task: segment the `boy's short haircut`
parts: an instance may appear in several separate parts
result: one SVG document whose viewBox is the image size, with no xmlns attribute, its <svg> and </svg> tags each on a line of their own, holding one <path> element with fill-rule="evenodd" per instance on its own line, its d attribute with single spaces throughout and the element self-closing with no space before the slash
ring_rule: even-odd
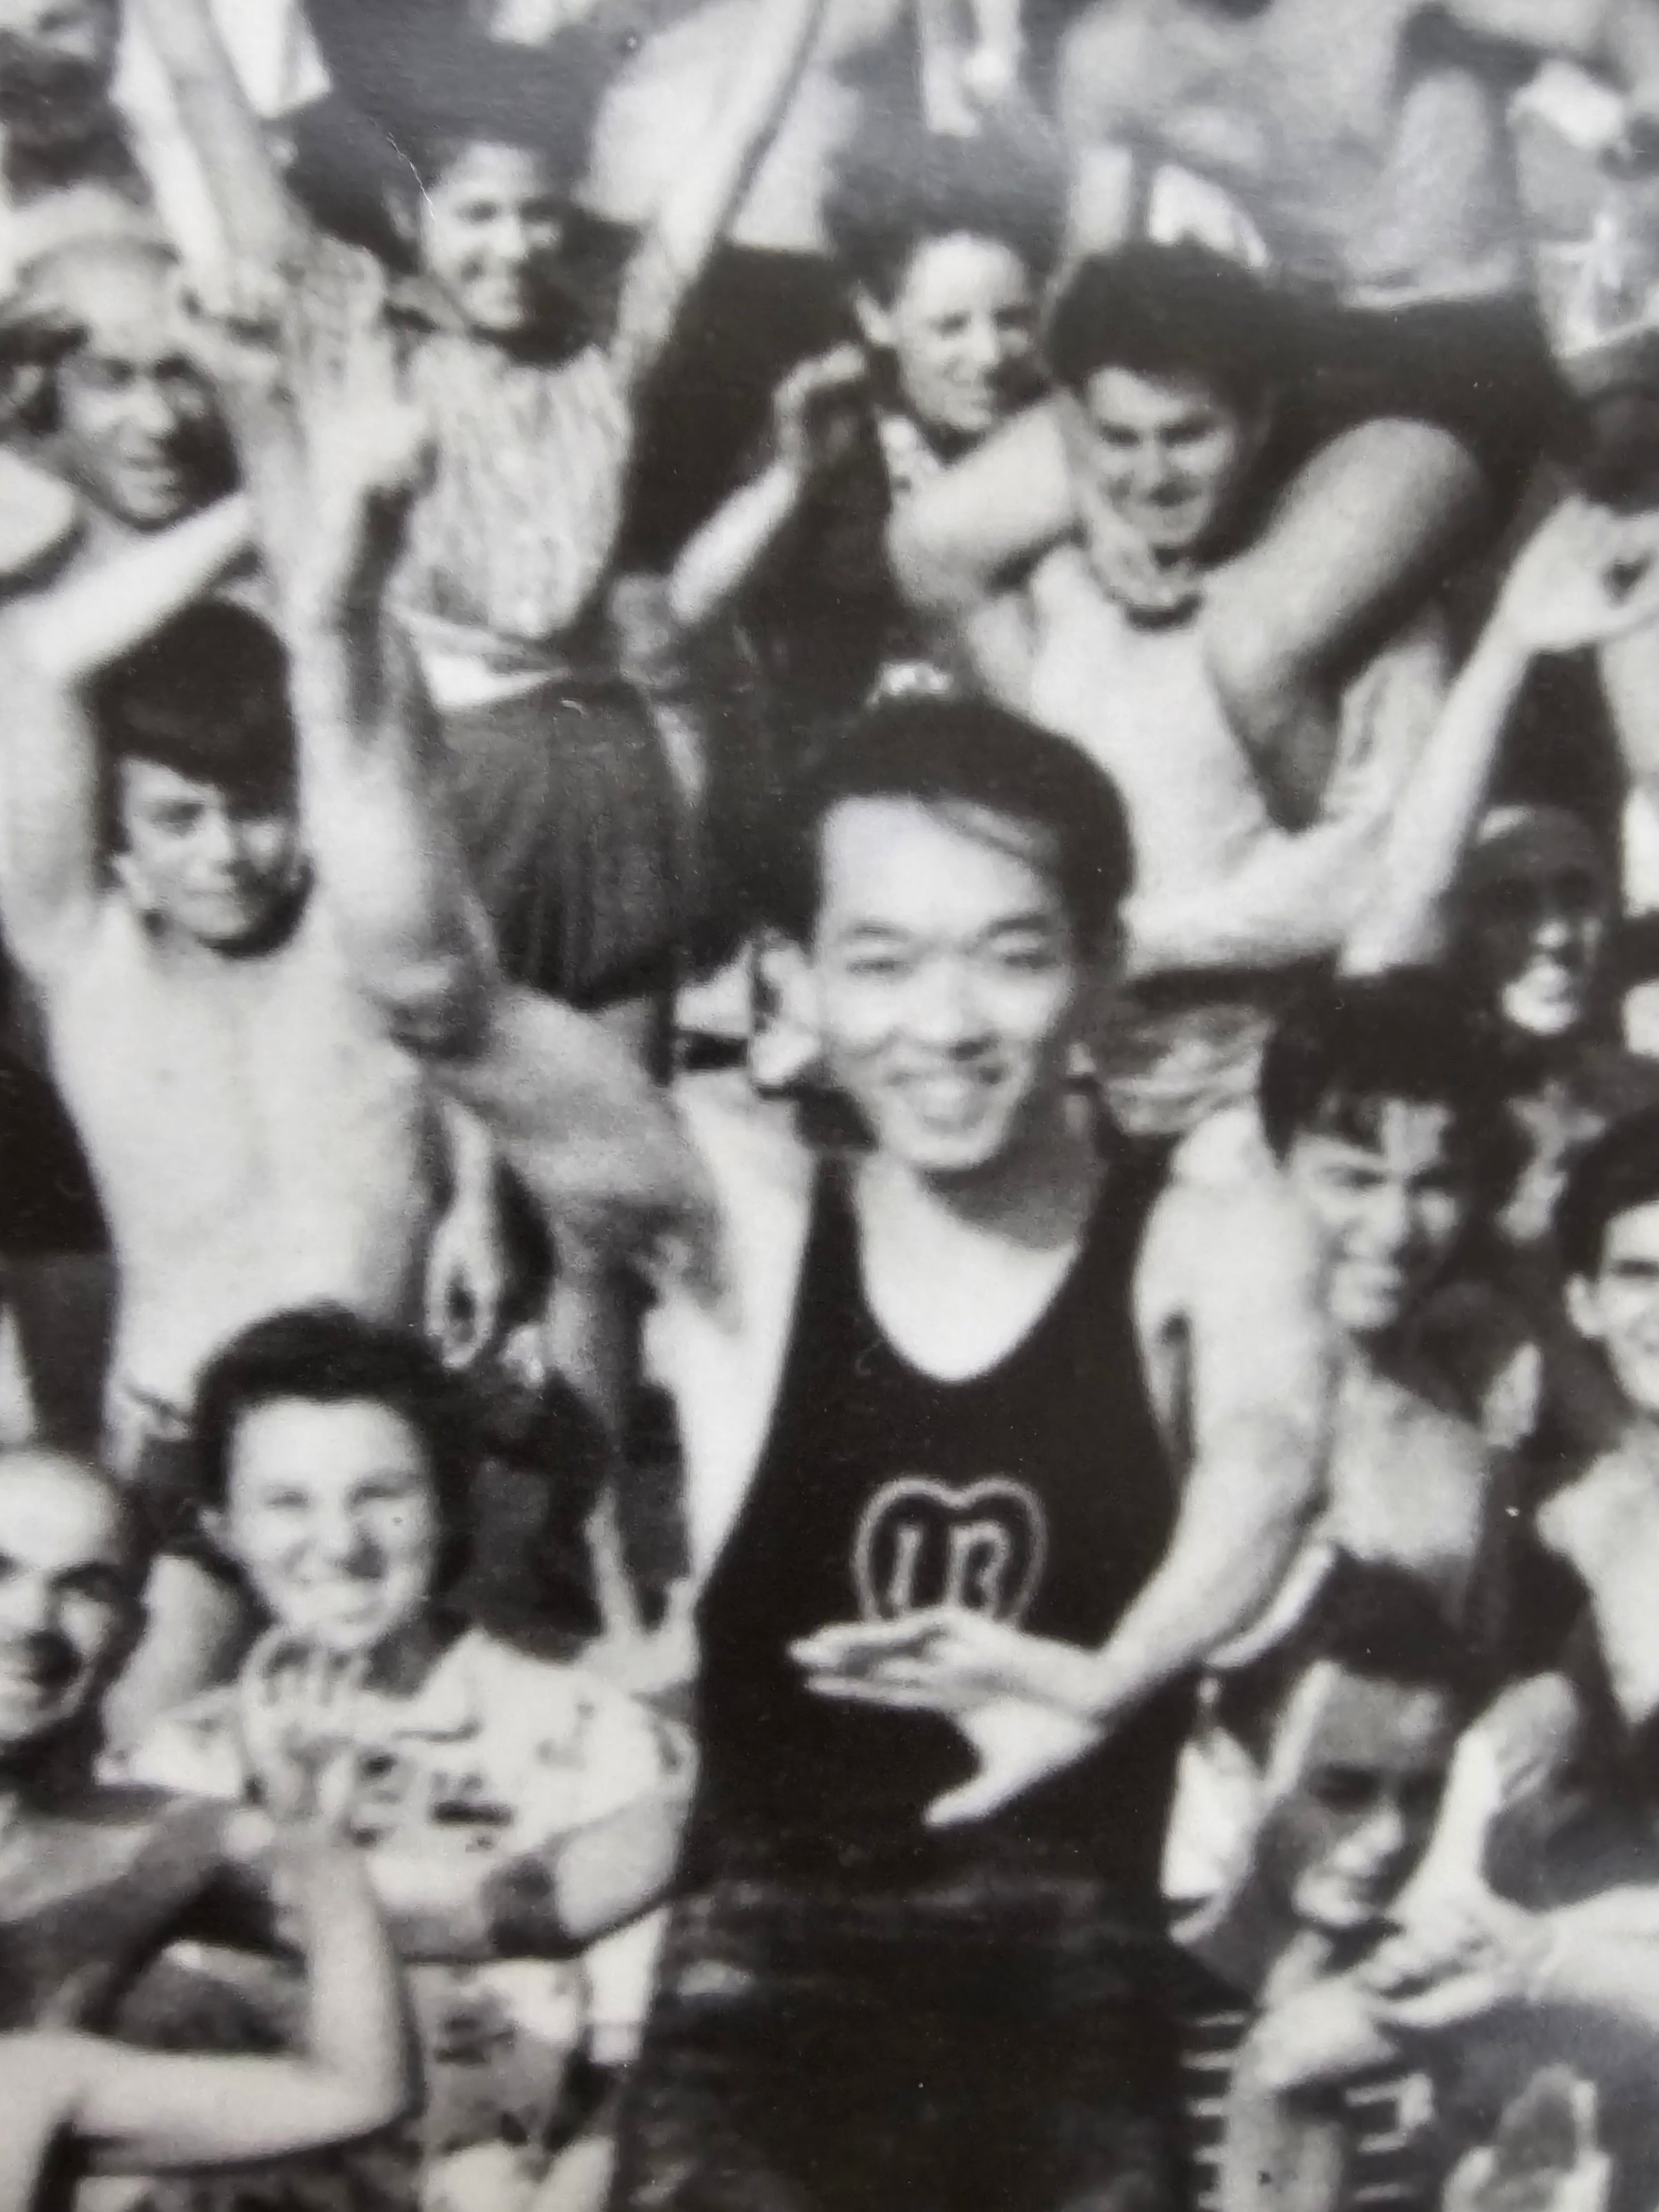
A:
<svg viewBox="0 0 1659 2212">
<path fill-rule="evenodd" d="M 1138 240 L 1109 253 L 1089 255 L 1076 265 L 1055 301 L 1048 322 L 1047 352 L 1050 368 L 1062 386 L 1079 393 L 1099 371 L 1116 368 L 1146 376 L 1194 375 L 1249 414 L 1265 406 L 1285 380 L 1290 364 L 1285 307 L 1260 279 L 1237 261 L 1193 241 L 1168 246 Z"/>
<path fill-rule="evenodd" d="M 1645 1108 L 1615 1121 L 1583 1154 L 1571 1170 L 1555 1209 L 1554 1224 L 1558 1249 L 1569 1276 L 1592 1277 L 1601 1269 L 1607 1227 L 1623 1214 L 1659 1201 L 1659 1106 Z"/>
<path fill-rule="evenodd" d="M 1390 1562 L 1361 1560 L 1338 1549 L 1299 1620 L 1283 1639 L 1248 1666 L 1218 1678 L 1217 1719 L 1259 1759 L 1264 1759 L 1288 1691 L 1316 1665 L 1325 1662 L 1362 1680 L 1446 1693 L 1462 1719 L 1474 1712 L 1484 1687 L 1473 1651 L 1449 1618 L 1437 1596 L 1420 1578 Z"/>
<path fill-rule="evenodd" d="M 823 219 L 836 260 L 856 283 L 883 306 L 891 304 L 919 251 L 933 240 L 957 235 L 994 240 L 1009 246 L 1040 284 L 1058 257 L 1063 216 L 1063 170 L 1054 149 L 1037 128 L 995 127 L 968 138 L 884 118 L 878 102 L 871 105 L 868 122 L 843 149 L 826 190 Z"/>
<path fill-rule="evenodd" d="M 1268 1038 L 1259 1077 L 1258 1095 L 1263 1131 L 1274 1157 L 1285 1160 L 1299 1135 L 1316 1133 L 1368 1147 L 1376 1142 L 1381 1107 L 1396 1102 L 1446 1107 L 1451 1116 L 1454 1150 L 1483 1188 L 1495 1194 L 1520 1165 L 1498 1026 L 1466 993 L 1431 970 L 1402 969 L 1374 977 L 1336 980 L 1310 990 L 1287 1009 Z"/>
<path fill-rule="evenodd" d="M 1111 940 L 1120 905 L 1131 887 L 1134 866 L 1126 815 L 1115 785 L 1078 747 L 986 701 L 952 697 L 896 697 L 869 708 L 807 758 L 786 796 L 769 886 L 770 919 L 801 945 L 811 938 L 819 901 L 822 829 L 826 818 L 841 804 L 866 799 L 907 800 L 927 806 L 999 815 L 1042 830 L 1052 839 L 1057 886 L 1080 944 L 1088 951 L 1103 950 Z"/>
<path fill-rule="evenodd" d="M 419 1437 L 425 1450 L 442 1535 L 438 1589 L 447 1591 L 465 1566 L 470 1479 L 478 1443 L 465 1393 L 434 1352 L 416 1333 L 371 1322 L 341 1305 L 322 1304 L 279 1313 L 252 1324 L 221 1348 L 204 1370 L 196 1395 L 192 1431 L 200 1497 L 206 1506 L 223 1509 L 237 1434 L 241 1420 L 264 1405 L 289 1401 L 326 1405 L 365 1401 L 389 1408 Z"/>
<path fill-rule="evenodd" d="M 103 676 L 94 693 L 94 711 L 108 761 L 148 761 L 240 796 L 269 798 L 292 792 L 295 774 L 295 738 L 289 702 L 287 658 L 276 635 L 259 617 L 234 605 L 210 600 L 187 609 Z"/>
</svg>

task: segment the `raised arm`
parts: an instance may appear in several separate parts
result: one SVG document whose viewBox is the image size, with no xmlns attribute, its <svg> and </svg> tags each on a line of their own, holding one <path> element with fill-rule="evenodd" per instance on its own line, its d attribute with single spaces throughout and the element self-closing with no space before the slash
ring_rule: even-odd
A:
<svg viewBox="0 0 1659 2212">
<path fill-rule="evenodd" d="M 105 2043 L 76 2043 L 65 2054 L 78 2084 L 73 2124 L 102 2167 L 138 2172 L 287 2156 L 360 2137 L 392 2124 L 410 2108 L 416 2089 L 416 2063 L 398 1967 L 356 1851 L 294 1837 L 281 1846 L 308 1973 L 309 2006 L 304 2051 L 292 2057 L 213 2057 L 150 2053 Z"/>
<path fill-rule="evenodd" d="M 1023 576 L 1042 556 L 1077 530 L 1080 519 L 1058 403 L 1050 403 L 1017 417 L 904 501 L 890 525 L 888 550 L 895 577 L 912 609 L 924 617 L 959 623 Z"/>
<path fill-rule="evenodd" d="M 0 625 L 0 678 L 8 707 L 0 792 L 0 909 L 15 956 L 37 981 L 46 982 L 76 948 L 96 909 L 101 877 L 100 766 L 88 695 L 94 679 L 218 581 L 249 550 L 250 517 L 244 501 L 236 497 L 129 548 L 9 612 Z"/>
<path fill-rule="evenodd" d="M 401 549 L 404 519 L 426 465 L 423 428 L 389 382 L 383 389 L 318 397 L 309 438 L 311 524 L 304 550 L 282 555 L 308 848 L 357 981 L 398 1042 L 426 1060 L 441 1089 L 473 1112 L 551 1218 L 601 1251 L 658 1255 L 668 1243 L 703 1234 L 702 1177 L 665 1097 L 601 1024 L 544 994 L 508 986 L 500 974 L 485 921 L 472 893 L 447 795 L 441 735 L 410 647 L 384 611 L 386 585 Z"/>
<path fill-rule="evenodd" d="M 1358 917 L 1343 952 L 1343 967 L 1353 974 L 1432 961 L 1445 950 L 1449 902 L 1490 790 L 1510 715 L 1535 655 L 1603 644 L 1659 617 L 1659 579 L 1653 572 L 1659 525 L 1652 516 L 1623 517 L 1571 500 L 1549 517 L 1516 560 L 1476 647 L 1462 672 L 1391 821 L 1370 906 Z"/>
<path fill-rule="evenodd" d="M 742 63 L 686 172 L 674 181 L 626 270 L 611 347 L 612 363 L 624 390 L 636 391 L 647 380 L 672 339 L 684 301 L 703 274 L 722 234 L 738 208 L 782 121 L 827 8 L 828 0 L 752 0 Z"/>
<path fill-rule="evenodd" d="M 171 87 L 186 137 L 199 163 L 230 255 L 240 261 L 270 270 L 283 267 L 302 234 L 303 218 L 286 187 L 262 124 L 251 106 L 215 23 L 208 0 L 137 0 L 143 28 Z"/>
</svg>

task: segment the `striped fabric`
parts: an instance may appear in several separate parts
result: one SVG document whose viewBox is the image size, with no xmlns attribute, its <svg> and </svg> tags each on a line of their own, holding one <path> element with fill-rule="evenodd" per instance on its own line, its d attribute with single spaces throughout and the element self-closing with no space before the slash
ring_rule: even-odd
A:
<svg viewBox="0 0 1659 2212">
<path fill-rule="evenodd" d="M 634 437 L 631 410 L 601 346 L 591 343 L 558 361 L 523 360 L 443 325 L 434 301 L 392 282 L 371 255 L 334 240 L 319 240 L 296 289 L 295 342 L 307 379 L 345 377 L 359 348 L 396 346 L 405 360 L 409 387 L 429 416 L 437 449 L 434 480 L 415 512 L 398 594 L 411 611 L 521 647 L 553 646 L 588 611 L 611 565 Z"/>
<path fill-rule="evenodd" d="M 1346 2094 L 1356 2154 L 1343 2212 L 1420 2212 L 1426 2203 L 1422 2175 L 1413 2153 L 1412 2107 L 1420 2090 L 1420 2077 L 1392 2075 L 1363 2077 Z M 1247 2010 L 1206 2005 L 1193 2008 L 1183 2019 L 1182 2092 L 1191 2162 L 1193 2212 L 1220 2212 L 1220 2169 L 1226 2105 L 1237 2052 L 1251 2022 Z"/>
</svg>

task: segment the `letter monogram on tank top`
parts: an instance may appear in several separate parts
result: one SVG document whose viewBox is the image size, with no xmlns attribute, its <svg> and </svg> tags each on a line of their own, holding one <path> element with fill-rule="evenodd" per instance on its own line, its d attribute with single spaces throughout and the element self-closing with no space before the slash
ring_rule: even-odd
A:
<svg viewBox="0 0 1659 2212">
<path fill-rule="evenodd" d="M 870 1499 L 859 1524 L 854 1547 L 853 1577 L 863 1619 L 890 1620 L 934 1606 L 955 1606 L 1015 1625 L 1024 1619 L 1041 1582 L 1048 1544 L 1047 1522 L 1041 1502 L 1030 1487 L 1006 1477 L 988 1477 L 963 1486 L 910 1474 L 884 1483 Z"/>
</svg>

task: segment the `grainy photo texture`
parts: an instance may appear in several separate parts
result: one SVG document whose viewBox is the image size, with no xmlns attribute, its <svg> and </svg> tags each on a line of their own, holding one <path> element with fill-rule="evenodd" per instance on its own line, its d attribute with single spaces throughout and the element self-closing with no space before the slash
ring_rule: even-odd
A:
<svg viewBox="0 0 1659 2212">
<path fill-rule="evenodd" d="M 0 0 L 0 2212 L 1655 2212 L 1659 2144 L 1659 0 Z"/>
</svg>

